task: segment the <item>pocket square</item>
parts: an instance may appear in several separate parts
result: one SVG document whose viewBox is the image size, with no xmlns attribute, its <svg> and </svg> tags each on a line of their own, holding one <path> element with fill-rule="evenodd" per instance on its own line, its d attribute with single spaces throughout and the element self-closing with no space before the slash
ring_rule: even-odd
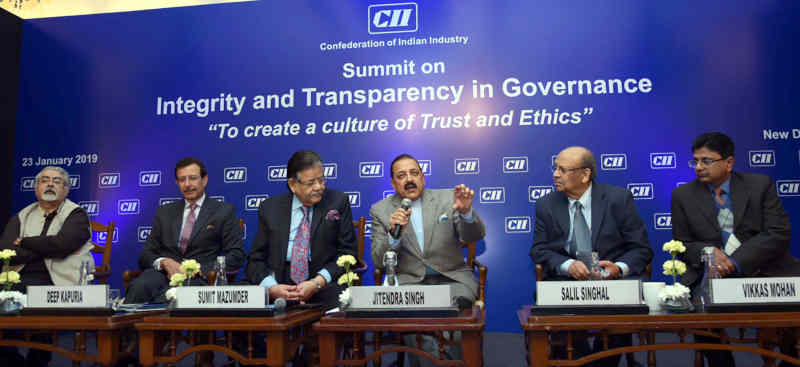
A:
<svg viewBox="0 0 800 367">
<path fill-rule="evenodd" d="M 439 216 L 438 221 L 439 223 L 444 222 L 450 219 L 447 214 L 448 213 L 443 213 Z"/>
<path fill-rule="evenodd" d="M 207 225 L 206 230 L 214 230 L 215 228 L 216 227 L 212 224 L 208 224 L 210 225 Z"/>
<path fill-rule="evenodd" d="M 336 221 L 340 220 L 340 215 L 337 209 L 330 209 L 326 215 L 325 219 L 328 221 Z"/>
</svg>

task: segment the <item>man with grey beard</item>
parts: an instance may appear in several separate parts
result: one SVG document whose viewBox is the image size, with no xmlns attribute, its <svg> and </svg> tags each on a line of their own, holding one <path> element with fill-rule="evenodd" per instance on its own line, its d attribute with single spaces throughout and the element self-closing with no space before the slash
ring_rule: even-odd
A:
<svg viewBox="0 0 800 367">
<path fill-rule="evenodd" d="M 9 270 L 4 267 L 3 271 L 14 270 L 20 273 L 20 282 L 13 286 L 14 290 L 25 292 L 27 285 L 74 285 L 78 283 L 81 263 L 88 260 L 93 267 L 94 263 L 90 250 L 92 246 L 90 240 L 91 234 L 89 218 L 83 208 L 65 197 L 69 192 L 69 174 L 62 168 L 48 165 L 36 175 L 36 187 L 35 192 L 38 202 L 28 205 L 10 220 L 0 238 L 0 250 L 10 249 L 16 251 L 16 256 L 11 258 Z M 27 365 L 47 365 L 50 359 L 50 352 L 32 349 L 28 352 Z M 14 361 L 23 358 L 12 348 L 0 349 L 0 358 L 7 358 L 9 365 L 17 365 Z"/>
</svg>

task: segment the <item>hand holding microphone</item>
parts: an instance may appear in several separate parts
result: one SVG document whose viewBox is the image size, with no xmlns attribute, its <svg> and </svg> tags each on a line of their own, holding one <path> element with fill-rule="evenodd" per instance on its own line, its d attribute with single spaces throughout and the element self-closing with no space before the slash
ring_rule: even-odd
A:
<svg viewBox="0 0 800 367">
<path fill-rule="evenodd" d="M 401 203 L 401 205 L 396 211 L 391 214 L 390 221 L 391 228 L 390 235 L 395 239 L 399 238 L 402 233 L 403 228 L 409 223 L 410 215 L 411 215 L 410 208 L 412 204 L 411 200 L 407 198 L 404 198 Z"/>
</svg>

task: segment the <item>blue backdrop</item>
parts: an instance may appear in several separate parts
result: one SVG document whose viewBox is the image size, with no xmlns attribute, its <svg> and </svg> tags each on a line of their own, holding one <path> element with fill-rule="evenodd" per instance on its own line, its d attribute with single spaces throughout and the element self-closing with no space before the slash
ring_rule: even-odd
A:
<svg viewBox="0 0 800 367">
<path fill-rule="evenodd" d="M 159 202 L 180 197 L 171 172 L 177 159 L 191 154 L 207 162 L 210 180 L 206 191 L 236 205 L 246 224 L 247 247 L 257 228 L 257 204 L 262 197 L 286 192 L 283 166 L 293 150 L 316 149 L 327 163 L 328 186 L 350 192 L 355 216 L 368 216 L 369 207 L 391 190 L 387 171 L 391 158 L 406 151 L 425 161 L 428 187 L 443 188 L 463 183 L 478 191 L 474 207 L 486 222 L 487 236 L 479 247 L 479 260 L 489 267 L 487 331 L 519 331 L 514 310 L 530 302 L 535 284 L 530 252 L 535 199 L 550 189 L 552 157 L 568 145 L 587 145 L 600 160 L 599 181 L 632 188 L 656 253 L 654 278 L 665 278 L 657 271 L 665 257 L 660 245 L 671 238 L 669 196 L 678 183 L 692 180 L 690 141 L 699 133 L 718 130 L 728 133 L 737 144 L 736 170 L 766 173 L 781 184 L 777 188 L 796 228 L 800 223 L 798 127 L 795 116 L 798 55 L 799 5 L 795 2 L 668 2 L 617 1 L 603 5 L 593 2 L 462 1 L 352 2 L 348 1 L 268 1 L 26 21 L 23 30 L 15 176 L 20 186 L 13 200 L 17 210 L 33 201 L 32 178 L 49 159 L 62 159 L 76 184 L 69 197 L 89 209 L 96 221 L 116 221 L 112 285 L 121 287 L 121 271 L 134 267 Z M 795 238 L 791 251 L 800 255 Z"/>
</svg>

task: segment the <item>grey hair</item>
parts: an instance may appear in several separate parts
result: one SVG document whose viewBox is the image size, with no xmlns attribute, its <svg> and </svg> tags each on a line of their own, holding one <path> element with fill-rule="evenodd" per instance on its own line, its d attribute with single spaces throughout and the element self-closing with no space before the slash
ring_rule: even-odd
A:
<svg viewBox="0 0 800 367">
<path fill-rule="evenodd" d="M 590 169 L 590 180 L 593 181 L 597 178 L 597 170 L 596 161 L 592 152 L 585 148 L 585 152 L 582 156 L 582 162 L 581 167 Z"/>
<path fill-rule="evenodd" d="M 70 184 L 69 175 L 67 171 L 64 168 L 56 166 L 45 166 L 35 177 L 36 182 L 38 183 L 40 177 L 43 171 L 48 170 L 53 170 L 59 172 L 59 173 L 62 177 L 64 182 L 64 187 L 68 189 L 70 188 Z"/>
</svg>

